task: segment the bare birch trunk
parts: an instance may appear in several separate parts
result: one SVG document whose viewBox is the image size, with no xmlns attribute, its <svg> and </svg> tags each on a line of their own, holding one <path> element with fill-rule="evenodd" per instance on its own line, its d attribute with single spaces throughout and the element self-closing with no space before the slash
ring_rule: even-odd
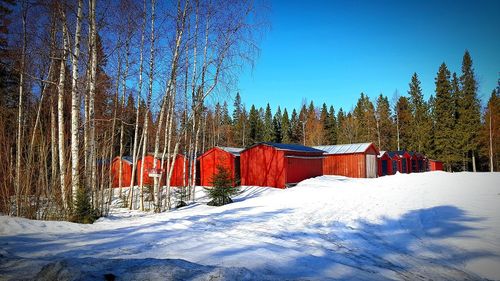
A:
<svg viewBox="0 0 500 281">
<path fill-rule="evenodd" d="M 130 49 L 129 51 L 130 34 L 126 41 L 126 45 L 125 66 L 125 71 L 123 77 L 122 91 L 121 110 L 121 115 L 120 119 L 121 123 L 120 130 L 120 145 L 119 152 L 120 160 L 123 156 L 123 152 L 124 148 L 123 144 L 124 138 L 124 124 L 123 120 L 124 116 L 123 113 L 125 106 L 126 86 L 127 76 L 128 78 L 129 61 Z M 122 191 L 123 193 L 122 184 L 122 169 L 123 169 L 122 165 L 122 161 L 119 162 L 119 196 L 122 197 Z"/>
<path fill-rule="evenodd" d="M 82 0 L 78 0 L 78 4 L 74 48 L 72 58 L 72 82 L 71 95 L 72 99 L 71 108 L 71 157 L 72 163 L 71 167 L 72 175 L 72 193 L 73 203 L 76 203 L 76 197 L 79 186 L 79 124 L 80 98 L 77 90 L 78 70 L 78 63 L 80 51 L 81 24 L 82 18 Z"/>
<path fill-rule="evenodd" d="M 64 140 L 65 142 L 64 123 L 64 114 L 63 110 L 64 102 L 64 96 L 65 74 L 67 54 L 69 49 L 68 44 L 67 32 L 66 25 L 66 16 L 65 12 L 63 8 L 61 8 L 61 12 L 63 37 L 63 54 L 61 59 L 60 70 L 60 74 L 58 88 L 58 136 L 59 158 L 59 165 L 60 181 L 61 195 L 64 209 L 68 208 L 66 188 L 65 185 L 66 161 L 65 147 Z"/>
<path fill-rule="evenodd" d="M 97 36 L 95 13 L 96 7 L 96 0 L 89 0 L 90 32 L 91 60 L 90 78 L 91 77 L 89 88 L 89 144 L 90 148 L 89 161 L 91 175 L 90 182 L 90 187 L 92 191 L 96 184 L 96 157 L 95 153 L 96 149 L 95 138 L 95 120 L 94 101 L 96 90 L 96 81 L 97 79 L 96 75 L 97 67 L 97 48 L 96 44 Z"/>
<path fill-rule="evenodd" d="M 135 177 L 137 165 L 137 153 L 138 145 L 137 145 L 139 129 L 140 107 L 140 103 L 142 90 L 143 78 L 143 53 L 145 36 L 146 20 L 146 0 L 143 0 L 143 21 L 141 31 L 140 59 L 139 74 L 139 80 L 137 100 L 136 116 L 135 125 L 133 146 L 133 150 L 132 154 L 133 160 L 132 170 L 131 181 L 129 192 L 130 199 L 129 208 L 132 209 L 132 205 Z"/>
<path fill-rule="evenodd" d="M 18 116 L 18 128 L 17 132 L 16 155 L 16 172 L 15 170 L 16 180 L 15 188 L 16 190 L 16 216 L 21 216 L 21 204 L 20 200 L 21 186 L 21 181 L 20 177 L 21 173 L 21 161 L 22 147 L 23 107 L 24 85 L 25 58 L 27 41 L 26 22 L 28 5 L 27 2 L 23 2 L 22 22 L 23 30 L 23 42 L 21 58 L 21 64 L 19 78 L 19 93 Z"/>
</svg>

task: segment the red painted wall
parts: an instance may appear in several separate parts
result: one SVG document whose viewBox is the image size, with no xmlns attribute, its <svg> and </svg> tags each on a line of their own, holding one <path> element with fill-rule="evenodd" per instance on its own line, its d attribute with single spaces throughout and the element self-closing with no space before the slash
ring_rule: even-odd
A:
<svg viewBox="0 0 500 281">
<path fill-rule="evenodd" d="M 153 185 L 153 178 L 149 177 L 148 170 L 153 168 L 154 158 L 153 156 L 149 155 L 147 155 L 144 159 L 144 168 L 143 181 L 143 185 Z M 143 159 L 139 159 L 137 163 L 137 168 L 136 172 L 137 184 L 140 185 L 140 181 L 141 169 Z M 156 167 L 159 168 L 161 167 L 161 161 L 157 159 L 157 163 Z"/>
<path fill-rule="evenodd" d="M 177 186 L 175 187 L 187 186 L 188 182 L 188 174 L 189 170 L 188 161 L 185 156 L 181 154 L 176 154 L 175 161 L 170 182 L 170 186 Z M 166 183 L 166 177 L 168 176 L 167 172 L 168 172 L 170 167 L 167 166 L 167 162 L 168 161 L 164 160 L 164 173 L 162 176 L 162 184 L 165 185 Z M 185 173 L 184 170 L 184 165 L 186 165 L 185 168 Z M 184 180 L 182 179 L 184 174 Z"/>
<path fill-rule="evenodd" d="M 361 153 L 356 154 L 348 154 L 328 155 L 324 158 L 323 163 L 323 173 L 326 175 L 339 175 L 349 177 L 358 178 L 362 178 L 366 177 L 365 155 Z"/>
<path fill-rule="evenodd" d="M 236 176 L 235 165 L 236 157 L 232 154 L 221 149 L 217 147 L 214 147 L 206 152 L 198 158 L 199 163 L 200 167 L 200 184 L 203 186 L 212 186 L 212 181 L 213 175 L 217 173 L 217 168 L 220 164 L 230 172 L 232 177 L 234 180 Z"/>
<path fill-rule="evenodd" d="M 119 169 L 120 161 L 122 164 L 122 175 L 121 173 L 122 181 L 122 187 L 129 187 L 131 183 L 132 168 L 132 164 L 127 161 L 121 160 L 122 159 L 118 156 L 113 159 L 111 167 L 112 179 L 112 187 L 119 187 Z"/>
<path fill-rule="evenodd" d="M 391 175 L 393 174 L 392 167 L 392 160 L 390 157 L 387 153 L 384 153 L 381 158 L 377 158 L 378 164 L 378 176 L 383 176 L 382 163 L 383 162 L 385 161 L 387 164 L 387 175 Z"/>
<path fill-rule="evenodd" d="M 323 175 L 322 174 L 322 162 L 323 162 L 321 158 L 313 158 L 309 159 L 299 158 L 295 158 L 292 156 L 288 156 L 290 157 L 285 157 L 286 161 L 286 183 L 297 183 L 305 179 Z"/>
<path fill-rule="evenodd" d="M 429 170 L 432 171 L 443 171 L 443 162 L 435 160 L 428 159 L 429 166 Z"/>
<path fill-rule="evenodd" d="M 269 186 L 280 188 L 285 188 L 286 178 L 284 160 L 284 152 L 267 145 L 258 145 L 242 152 L 240 156 L 241 168 L 241 184 L 244 185 Z"/>
</svg>

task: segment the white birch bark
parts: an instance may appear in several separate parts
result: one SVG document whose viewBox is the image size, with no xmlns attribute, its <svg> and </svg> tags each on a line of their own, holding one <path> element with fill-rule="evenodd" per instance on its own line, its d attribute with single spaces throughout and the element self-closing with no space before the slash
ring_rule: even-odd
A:
<svg viewBox="0 0 500 281">
<path fill-rule="evenodd" d="M 146 0 L 143 0 L 143 19 L 141 31 L 140 59 L 139 72 L 139 78 L 138 89 L 137 102 L 136 115 L 134 135 L 133 148 L 132 154 L 133 160 L 131 180 L 129 191 L 129 208 L 132 209 L 132 202 L 134 197 L 133 194 L 134 190 L 133 188 L 134 184 L 137 165 L 137 157 L 138 153 L 137 149 L 141 146 L 137 144 L 138 138 L 139 128 L 140 106 L 141 97 L 143 81 L 143 53 L 145 36 L 146 20 Z"/>
<path fill-rule="evenodd" d="M 79 138 L 80 98 L 77 90 L 78 70 L 78 63 L 80 52 L 81 25 L 82 17 L 82 0 L 78 0 L 75 37 L 74 48 L 72 55 L 72 82 L 71 95 L 72 99 L 71 108 L 71 163 L 72 193 L 73 203 L 76 203 L 76 197 L 79 186 Z"/>
<path fill-rule="evenodd" d="M 64 102 L 64 93 L 66 62 L 68 50 L 68 42 L 66 24 L 66 15 L 64 9 L 61 9 L 62 30 L 63 46 L 63 53 L 61 58 L 60 69 L 59 81 L 58 88 L 58 139 L 59 161 L 60 184 L 62 201 L 64 209 L 68 209 L 67 197 L 67 193 L 65 184 L 66 162 L 65 146 L 64 119 L 64 114 L 63 110 Z"/>
</svg>

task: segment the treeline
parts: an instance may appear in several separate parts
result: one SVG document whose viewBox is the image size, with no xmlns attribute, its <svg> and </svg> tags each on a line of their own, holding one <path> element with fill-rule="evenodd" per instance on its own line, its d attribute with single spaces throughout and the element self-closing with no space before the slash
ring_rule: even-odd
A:
<svg viewBox="0 0 500 281">
<path fill-rule="evenodd" d="M 444 161 L 448 171 L 498 171 L 500 158 L 499 127 L 500 106 L 499 102 L 500 86 L 493 90 L 485 108 L 482 108 L 477 93 L 477 84 L 470 54 L 466 51 L 463 57 L 461 75 L 451 74 L 444 62 L 439 68 L 435 81 L 435 93 L 428 100 L 424 99 L 418 75 L 414 73 L 409 83 L 407 95 L 400 95 L 396 92 L 391 99 L 381 94 L 373 101 L 362 92 L 355 106 L 350 112 L 327 104 L 315 105 L 313 101 L 297 110 L 278 107 L 273 114 L 269 104 L 264 108 L 257 108 L 253 105 L 248 109 L 242 102 L 239 93 L 235 96 L 232 114 L 229 111 L 227 102 L 219 103 L 205 112 L 204 129 L 206 148 L 215 145 L 245 147 L 258 142 L 299 143 L 309 146 L 331 144 L 342 144 L 362 142 L 373 142 L 382 150 L 407 150 L 421 152 L 433 159 Z"/>
</svg>

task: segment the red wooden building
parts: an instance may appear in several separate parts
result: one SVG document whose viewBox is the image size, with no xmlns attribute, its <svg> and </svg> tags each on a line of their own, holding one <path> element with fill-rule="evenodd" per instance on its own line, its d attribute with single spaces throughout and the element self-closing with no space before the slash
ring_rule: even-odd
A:
<svg viewBox="0 0 500 281">
<path fill-rule="evenodd" d="M 229 171 L 233 179 L 233 185 L 237 185 L 240 180 L 240 154 L 243 148 L 226 147 L 214 147 L 197 158 L 199 164 L 200 178 L 200 185 L 205 186 L 212 186 L 212 181 L 213 175 L 217 173 L 217 167 L 220 165 Z"/>
<path fill-rule="evenodd" d="M 393 165 L 392 160 L 388 153 L 385 151 L 380 151 L 379 155 L 377 156 L 378 162 L 378 176 L 380 176 L 391 175 L 395 173 L 395 170 L 393 173 Z"/>
<path fill-rule="evenodd" d="M 120 187 L 120 162 L 122 166 L 121 175 L 121 187 L 128 187 L 131 185 L 132 167 L 132 157 L 126 156 L 121 157 L 117 156 L 112 161 L 111 167 L 112 181 L 112 187 Z"/>
<path fill-rule="evenodd" d="M 143 186 L 149 185 L 153 185 L 154 181 L 153 178 L 149 177 L 149 170 L 153 168 L 154 162 L 154 156 L 152 155 L 146 155 L 144 159 L 139 159 L 137 162 L 136 176 L 137 180 L 137 184 L 140 185 L 141 171 L 142 162 L 144 161 L 143 184 Z M 159 169 L 161 166 L 161 161 L 158 159 L 156 159 L 157 162 L 156 167 Z"/>
<path fill-rule="evenodd" d="M 407 151 L 401 150 L 403 151 L 399 151 L 389 152 L 390 157 L 395 161 L 397 158 L 398 170 L 401 173 L 410 173 L 411 171 L 411 156 Z"/>
<path fill-rule="evenodd" d="M 187 157 L 181 154 L 176 154 L 175 161 L 170 181 L 170 186 L 177 186 L 175 187 L 187 186 L 189 177 L 188 174 L 189 170 L 188 161 Z M 162 185 L 166 185 L 166 177 L 168 176 L 168 172 L 170 167 L 167 166 L 167 159 L 164 159 L 164 163 L 163 167 L 164 173 L 162 176 Z"/>
<path fill-rule="evenodd" d="M 182 186 L 187 185 L 188 177 L 188 171 L 189 167 L 187 166 L 188 160 L 185 156 L 181 154 L 176 154 L 175 161 L 170 182 L 170 186 L 175 186 L 179 187 Z M 153 185 L 154 179 L 149 176 L 149 170 L 153 168 L 153 159 L 154 159 L 153 155 L 148 155 L 144 157 L 145 162 L 143 177 L 143 185 Z M 167 165 L 167 158 L 164 159 L 160 184 L 162 186 L 166 185 L 166 178 L 168 175 L 169 168 Z M 137 184 L 140 185 L 140 175 L 141 171 L 142 159 L 139 159 L 137 163 L 137 168 L 136 172 Z M 156 165 L 157 169 L 161 169 L 161 159 L 156 159 L 157 164 Z M 186 165 L 186 171 L 184 174 L 184 166 L 182 165 Z M 183 175 L 185 176 L 183 181 Z"/>
<path fill-rule="evenodd" d="M 443 162 L 441 161 L 429 159 L 428 162 L 428 166 L 429 171 L 443 171 Z"/>
<path fill-rule="evenodd" d="M 411 172 L 423 172 L 426 170 L 424 164 L 424 158 L 425 158 L 421 153 L 415 152 L 411 152 L 409 153 L 411 156 Z"/>
<path fill-rule="evenodd" d="M 323 146 L 317 146 L 313 147 L 324 151 L 325 158 L 323 161 L 323 173 L 326 175 L 338 175 L 356 178 L 373 178 L 377 177 L 377 169 L 378 165 L 377 160 L 378 150 L 373 143 L 358 143 L 354 144 L 333 145 Z"/>
<path fill-rule="evenodd" d="M 241 184 L 245 185 L 268 186 L 280 188 L 284 188 L 288 185 L 294 184 L 308 178 L 322 175 L 323 151 L 302 145 L 294 144 L 264 143 L 259 143 L 241 152 L 240 156 L 241 170 Z"/>
</svg>

